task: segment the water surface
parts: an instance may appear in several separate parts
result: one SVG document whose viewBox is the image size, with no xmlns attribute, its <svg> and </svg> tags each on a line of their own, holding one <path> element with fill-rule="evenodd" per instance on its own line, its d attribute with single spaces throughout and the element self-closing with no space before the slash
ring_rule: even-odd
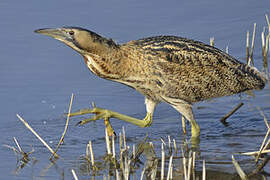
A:
<svg viewBox="0 0 270 180">
<path fill-rule="evenodd" d="M 1 120 L 0 133 L 1 139 L 0 144 L 13 144 L 12 138 L 16 137 L 25 151 L 30 151 L 32 144 L 35 150 L 34 156 L 38 161 L 35 165 L 29 164 L 17 174 L 12 173 L 16 167 L 16 159 L 12 151 L 0 145 L 0 171 L 2 179 L 60 179 L 63 171 L 65 179 L 72 179 L 70 172 L 71 167 L 77 169 L 76 162 L 80 155 L 84 154 L 86 145 L 89 140 L 93 140 L 96 156 L 101 156 L 105 154 L 104 134 L 104 126 L 102 121 L 89 124 L 83 127 L 74 127 L 81 118 L 73 118 L 70 125 L 64 145 L 60 148 L 59 153 L 64 159 L 57 162 L 57 166 L 46 169 L 50 164 L 48 150 L 16 119 L 16 112 L 29 122 L 51 146 L 55 147 L 64 127 L 65 121 L 63 113 L 67 112 L 69 100 L 71 93 L 75 94 L 73 110 L 88 107 L 91 101 L 95 101 L 98 106 L 110 109 L 140 118 L 145 116 L 144 97 L 126 86 L 99 78 L 92 74 L 85 66 L 82 58 L 71 49 L 56 41 L 33 33 L 35 29 L 48 27 L 71 26 L 80 26 L 95 31 L 120 43 L 139 38 L 156 35 L 174 35 L 186 37 L 208 43 L 210 37 L 215 37 L 215 46 L 224 50 L 228 45 L 230 54 L 244 62 L 245 58 L 245 40 L 247 30 L 252 31 L 253 23 L 257 22 L 257 29 L 254 52 L 255 64 L 258 69 L 262 67 L 261 44 L 260 34 L 266 24 L 264 14 L 270 14 L 270 2 L 266 0 L 257 2 L 249 0 L 231 1 L 216 1 L 212 0 L 202 1 L 133 1 L 129 0 L 101 1 L 74 0 L 66 1 L 14 1 L 0 1 L 0 38 L 1 42 L 0 79 L 0 96 Z M 256 98 L 249 98 L 243 94 L 241 98 L 237 95 L 230 97 L 226 97 L 196 104 L 194 110 L 197 120 L 201 127 L 201 159 L 211 162 L 230 162 L 232 153 L 244 151 L 253 151 L 258 149 L 266 132 L 266 127 L 256 107 L 260 106 L 268 118 L 270 117 L 269 84 L 265 89 L 255 93 Z M 161 137 L 165 138 L 169 135 L 181 144 L 184 136 L 181 131 L 180 116 L 175 110 L 164 103 L 157 107 L 152 126 L 148 128 L 141 128 L 116 120 L 112 122 L 113 126 L 118 133 L 125 126 L 130 144 L 137 143 L 147 132 L 152 140 L 159 148 Z M 244 102 L 244 106 L 229 119 L 229 127 L 225 127 L 219 122 L 220 118 L 240 102 Z M 219 169 L 229 172 L 234 170 L 232 165 L 206 165 L 213 170 Z M 246 166 L 252 167 L 252 162 Z"/>
</svg>

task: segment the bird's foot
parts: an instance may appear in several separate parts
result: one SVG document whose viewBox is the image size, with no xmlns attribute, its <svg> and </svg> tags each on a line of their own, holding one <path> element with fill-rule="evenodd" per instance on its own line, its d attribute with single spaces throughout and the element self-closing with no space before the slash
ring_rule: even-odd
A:
<svg viewBox="0 0 270 180">
<path fill-rule="evenodd" d="M 77 123 L 77 125 L 82 125 L 87 123 L 91 121 L 95 121 L 100 119 L 104 119 L 104 123 L 109 136 L 115 135 L 115 133 L 111 125 L 109 120 L 112 115 L 111 115 L 109 110 L 104 109 L 100 108 L 97 108 L 93 103 L 93 108 L 78 110 L 80 111 L 74 112 L 69 114 L 70 117 L 79 115 L 90 114 L 96 114 L 92 117 L 87 119 L 85 119 Z"/>
<path fill-rule="evenodd" d="M 111 135 L 113 131 L 109 121 L 110 118 L 114 118 L 128 122 L 136 125 L 142 127 L 147 127 L 151 125 L 152 123 L 152 113 L 147 113 L 147 114 L 143 120 L 131 117 L 120 113 L 105 109 L 101 108 L 97 108 L 94 103 L 93 106 L 93 108 L 85 109 L 80 110 L 76 112 L 70 113 L 70 117 L 79 115 L 90 114 L 94 114 L 94 116 L 90 118 L 86 119 L 83 120 L 76 124 L 81 125 L 82 125 L 87 123 L 91 121 L 95 121 L 100 119 L 104 119 L 104 122 L 107 128 L 109 134 L 109 130 Z"/>
</svg>

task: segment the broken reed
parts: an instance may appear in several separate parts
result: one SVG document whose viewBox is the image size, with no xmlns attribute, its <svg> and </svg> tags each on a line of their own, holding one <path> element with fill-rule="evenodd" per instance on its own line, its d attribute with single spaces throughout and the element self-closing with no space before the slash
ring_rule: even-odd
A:
<svg viewBox="0 0 270 180">
<path fill-rule="evenodd" d="M 267 30 L 268 28 L 268 35 L 267 32 L 265 37 L 266 28 L 264 26 L 263 31 L 261 35 L 262 43 L 262 52 L 263 62 L 263 66 L 265 70 L 265 71 L 268 75 L 269 71 L 268 66 L 268 50 L 270 50 L 270 26 L 269 22 L 268 15 L 265 15 L 268 27 Z"/>
<path fill-rule="evenodd" d="M 256 27 L 256 23 L 254 23 L 253 30 L 252 41 L 251 45 L 251 49 L 249 51 L 249 31 L 247 31 L 247 37 L 246 44 L 247 42 L 246 46 L 247 58 L 247 64 L 250 65 L 251 61 L 254 66 L 253 55 L 254 49 L 255 37 Z"/>
<path fill-rule="evenodd" d="M 262 48 L 262 52 L 263 68 L 268 76 L 269 71 L 268 62 L 268 53 L 270 49 L 270 26 L 269 19 L 267 14 L 265 14 L 265 16 L 267 24 L 268 33 L 267 34 L 266 32 L 266 28 L 264 27 L 262 32 L 261 34 Z M 249 46 L 249 40 L 250 34 L 249 36 L 249 31 L 247 31 L 246 40 L 246 60 L 248 65 L 250 65 L 252 61 L 252 65 L 254 65 L 254 57 L 253 59 L 254 49 L 255 36 L 256 28 L 256 23 L 254 23 L 253 30 L 251 46 L 251 49 Z M 264 34 L 266 33 L 266 35 Z"/>
</svg>

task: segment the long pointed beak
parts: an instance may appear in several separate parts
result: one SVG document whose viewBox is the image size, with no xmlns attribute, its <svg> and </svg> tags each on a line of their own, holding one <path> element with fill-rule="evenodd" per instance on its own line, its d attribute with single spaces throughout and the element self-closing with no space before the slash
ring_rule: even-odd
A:
<svg viewBox="0 0 270 180">
<path fill-rule="evenodd" d="M 43 29 L 39 29 L 34 31 L 35 33 L 39 33 L 45 35 L 50 36 L 54 38 L 59 40 L 63 40 L 67 38 L 66 35 L 65 31 L 64 33 L 60 28 L 52 29 L 54 28 L 45 28 Z"/>
</svg>

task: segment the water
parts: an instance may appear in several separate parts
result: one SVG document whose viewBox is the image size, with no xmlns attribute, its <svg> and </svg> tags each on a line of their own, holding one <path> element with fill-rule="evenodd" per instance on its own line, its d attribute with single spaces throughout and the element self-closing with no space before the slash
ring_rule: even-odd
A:
<svg viewBox="0 0 270 180">
<path fill-rule="evenodd" d="M 91 101 L 95 101 L 98 106 L 110 109 L 137 117 L 143 117 L 145 113 L 144 99 L 140 94 L 125 86 L 98 78 L 89 72 L 80 56 L 69 48 L 54 40 L 32 33 L 35 29 L 47 27 L 57 27 L 66 25 L 79 26 L 93 30 L 120 43 L 144 37 L 163 34 L 183 36 L 208 43 L 210 37 L 215 37 L 215 46 L 223 50 L 229 45 L 229 53 L 240 60 L 245 61 L 245 39 L 247 30 L 252 31 L 253 23 L 257 22 L 257 28 L 254 55 L 258 69 L 262 67 L 261 58 L 261 43 L 260 34 L 266 24 L 264 14 L 270 14 L 270 2 L 266 0 L 258 2 L 242 0 L 237 2 L 231 0 L 222 2 L 210 0 L 201 2 L 195 1 L 132 1 L 128 0 L 102 1 L 72 0 L 68 1 L 13 1 L 0 1 L 0 37 L 1 43 L 0 78 L 0 91 L 1 125 L 0 129 L 1 145 L 6 144 L 13 145 L 12 137 L 16 137 L 25 151 L 30 151 L 32 144 L 35 150 L 34 156 L 37 160 L 36 164 L 30 163 L 16 174 L 14 172 L 16 165 L 16 159 L 12 151 L 0 145 L 0 169 L 1 179 L 60 179 L 63 171 L 65 179 L 72 179 L 70 169 L 78 170 L 77 162 L 79 157 L 85 153 L 85 149 L 87 141 L 92 139 L 97 157 L 104 155 L 104 126 L 102 121 L 85 125 L 84 127 L 74 127 L 81 118 L 72 119 L 64 144 L 58 152 L 64 158 L 49 169 L 48 150 L 16 119 L 16 112 L 30 123 L 51 146 L 55 147 L 64 127 L 65 121 L 63 115 L 67 110 L 71 93 L 75 94 L 73 110 L 88 107 Z M 218 120 L 240 102 L 238 95 L 195 104 L 194 112 L 201 127 L 201 142 L 200 147 L 202 159 L 213 162 L 230 162 L 232 153 L 244 151 L 253 151 L 258 149 L 266 132 L 265 124 L 256 107 L 261 107 L 266 115 L 270 118 L 269 84 L 265 89 L 255 93 L 256 97 L 249 99 L 244 94 L 242 100 L 245 104 L 238 112 L 229 119 L 230 127 L 224 127 Z M 121 126 L 125 126 L 130 144 L 137 143 L 147 132 L 151 139 L 158 147 L 160 137 L 165 138 L 169 135 L 181 144 L 183 136 L 180 130 L 180 115 L 168 105 L 162 104 L 157 107 L 152 126 L 144 129 L 116 120 L 111 123 L 116 131 L 120 132 Z M 231 165 L 215 165 L 208 164 L 208 168 L 219 169 L 229 172 L 234 170 Z"/>
</svg>

